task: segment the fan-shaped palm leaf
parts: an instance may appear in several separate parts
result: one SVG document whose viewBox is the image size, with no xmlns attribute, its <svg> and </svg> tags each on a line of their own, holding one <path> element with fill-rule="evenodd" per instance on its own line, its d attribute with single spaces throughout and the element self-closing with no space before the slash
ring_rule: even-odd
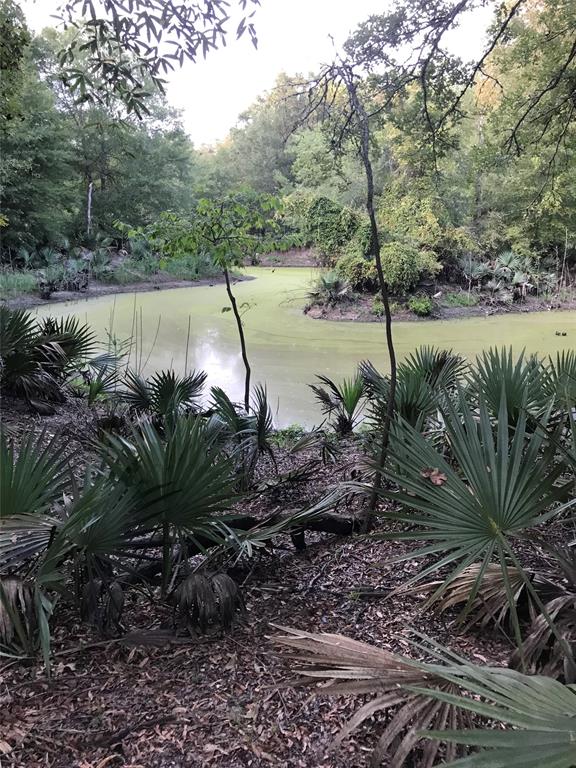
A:
<svg viewBox="0 0 576 768">
<path fill-rule="evenodd" d="M 469 375 L 468 380 L 470 393 L 477 401 L 482 398 L 491 411 L 493 418 L 498 416 L 503 392 L 506 400 L 507 416 L 511 425 L 515 425 L 522 413 L 539 418 L 549 405 L 549 396 L 546 391 L 546 375 L 542 364 L 534 357 L 526 359 L 523 352 L 515 359 L 511 348 L 507 349 L 490 348 L 477 358 L 475 368 Z"/>
<path fill-rule="evenodd" d="M 572 482 L 560 483 L 563 467 L 555 461 L 555 447 L 546 444 L 544 435 L 528 433 L 525 416 L 521 415 L 514 431 L 510 434 L 506 398 L 502 398 L 498 415 L 498 423 L 494 432 L 489 408 L 481 402 L 476 416 L 460 394 L 458 405 L 446 403 L 443 409 L 446 430 L 454 461 L 449 463 L 419 432 L 405 422 L 396 423 L 393 431 L 395 452 L 383 474 L 398 487 L 399 491 L 381 490 L 382 495 L 404 505 L 400 511 L 389 510 L 386 515 L 410 525 L 410 530 L 389 534 L 395 538 L 414 541 L 429 541 L 429 545 L 406 557 L 434 556 L 434 562 L 407 583 L 413 583 L 448 566 L 453 568 L 432 596 L 431 601 L 439 597 L 454 578 L 475 562 L 482 562 L 466 608 L 466 612 L 474 600 L 489 564 L 496 558 L 503 570 L 517 640 L 521 645 L 520 630 L 508 574 L 509 563 L 520 567 L 510 547 L 510 539 L 518 533 L 535 526 L 556 514 L 554 503 L 567 500 Z"/>
<path fill-rule="evenodd" d="M 76 317 L 70 316 L 65 318 L 55 318 L 51 317 L 43 318 L 39 324 L 39 332 L 38 345 L 57 344 L 62 350 L 65 360 L 65 368 L 84 360 L 92 354 L 96 346 L 96 336 L 86 323 L 82 325 Z"/>
<path fill-rule="evenodd" d="M 0 519 L 29 514 L 39 514 L 47 511 L 52 503 L 69 487 L 70 481 L 69 461 L 71 453 L 66 451 L 62 440 L 57 435 L 49 439 L 43 430 L 39 435 L 32 432 L 22 440 L 16 452 L 12 443 L 8 441 L 4 435 L 0 433 Z"/>
<path fill-rule="evenodd" d="M 352 432 L 360 419 L 363 406 L 364 392 L 364 381 L 359 373 L 354 378 L 343 379 L 341 383 L 337 383 L 326 376 L 318 375 L 317 377 L 324 386 L 310 385 L 321 407 L 322 411 L 334 424 L 336 432 L 343 436 Z"/>
<path fill-rule="evenodd" d="M 149 528 L 164 522 L 192 533 L 213 531 L 212 523 L 216 514 L 228 508 L 235 497 L 233 490 L 233 464 L 206 438 L 204 426 L 200 418 L 180 417 L 165 439 L 150 422 L 145 422 L 132 432 L 130 439 L 109 435 L 99 450 L 113 478 L 135 492 L 138 499 L 146 502 L 146 508 L 137 513 L 134 522 Z M 147 506 L 152 495 L 156 496 L 155 504 Z"/>
<path fill-rule="evenodd" d="M 181 377 L 171 370 L 157 372 L 147 380 L 134 372 L 130 371 L 126 374 L 125 383 L 126 389 L 122 394 L 124 401 L 138 413 L 147 413 L 162 417 L 168 415 L 175 415 L 186 409 L 194 407 L 196 401 L 201 395 L 207 376 L 205 372 L 193 372 L 189 375 Z"/>
</svg>

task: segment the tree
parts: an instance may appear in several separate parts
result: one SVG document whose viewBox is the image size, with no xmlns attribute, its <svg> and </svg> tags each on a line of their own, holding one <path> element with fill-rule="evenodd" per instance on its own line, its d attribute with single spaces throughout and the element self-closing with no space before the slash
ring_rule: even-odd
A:
<svg viewBox="0 0 576 768">
<path fill-rule="evenodd" d="M 253 256 L 264 242 L 271 238 L 277 227 L 273 216 L 278 208 L 278 200 L 268 195 L 259 195 L 247 190 L 243 194 L 229 195 L 218 200 L 203 198 L 198 201 L 191 216 L 183 217 L 167 211 L 157 222 L 141 231 L 168 258 L 183 253 L 204 253 L 210 257 L 223 274 L 232 312 L 237 326 L 243 362 L 245 367 L 244 410 L 249 413 L 251 372 L 242 320 L 242 307 L 239 307 L 231 286 L 230 271 L 236 267 L 242 267 L 247 259 Z"/>
<path fill-rule="evenodd" d="M 33 250 L 43 245 L 60 246 L 64 240 L 82 241 L 87 232 L 87 197 L 91 189 L 91 234 L 119 235 L 114 221 L 128 221 L 132 227 L 142 226 L 157 218 L 163 210 L 190 211 L 194 203 L 195 152 L 181 125 L 179 113 L 170 107 L 159 93 L 150 98 L 146 118 L 126 117 L 118 100 L 107 108 L 89 103 L 78 103 L 62 81 L 62 72 L 56 54 L 68 38 L 54 30 L 47 30 L 27 46 L 22 71 L 22 106 L 16 130 L 7 131 L 3 141 L 0 173 L 2 205 L 7 221 L 3 238 L 3 248 L 13 250 L 21 246 Z M 86 66 L 86 61 L 78 59 L 78 65 Z"/>
<path fill-rule="evenodd" d="M 30 41 L 30 35 L 22 10 L 14 0 L 1 0 L 0 5 L 0 129 L 5 132 L 9 125 L 20 112 L 22 106 L 20 96 L 23 78 L 23 68 L 26 49 Z"/>
</svg>

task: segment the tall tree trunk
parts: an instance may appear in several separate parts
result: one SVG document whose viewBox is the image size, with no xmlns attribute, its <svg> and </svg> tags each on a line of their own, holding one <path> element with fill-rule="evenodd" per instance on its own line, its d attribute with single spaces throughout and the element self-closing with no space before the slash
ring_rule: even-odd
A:
<svg viewBox="0 0 576 768">
<path fill-rule="evenodd" d="M 233 313 L 236 320 L 240 342 L 242 357 L 245 368 L 244 408 L 247 413 L 249 409 L 250 389 L 251 368 L 248 359 L 245 339 L 243 326 L 240 314 L 238 309 L 236 300 L 231 288 L 228 269 L 224 267 L 223 271 L 225 279 L 227 293 L 229 298 Z"/>
<path fill-rule="evenodd" d="M 91 179 L 88 184 L 87 197 L 86 222 L 86 231 L 89 236 L 92 231 L 92 202 L 93 186 L 93 182 Z"/>
<path fill-rule="evenodd" d="M 367 531 L 372 525 L 382 481 L 381 471 L 384 467 L 388 453 L 391 427 L 394 414 L 397 379 L 397 364 L 392 331 L 392 319 L 389 298 L 389 289 L 383 271 L 380 253 L 380 241 L 374 206 L 374 182 L 373 171 L 370 155 L 370 137 L 369 118 L 358 95 L 353 73 L 349 67 L 344 66 L 342 74 L 348 91 L 350 105 L 356 116 L 359 129 L 359 153 L 364 166 L 366 181 L 366 208 L 370 223 L 371 236 L 369 253 L 374 258 L 377 271 L 379 288 L 384 308 L 386 341 L 390 364 L 390 387 L 385 416 L 383 421 L 377 469 L 375 473 L 368 511 L 363 528 Z"/>
</svg>

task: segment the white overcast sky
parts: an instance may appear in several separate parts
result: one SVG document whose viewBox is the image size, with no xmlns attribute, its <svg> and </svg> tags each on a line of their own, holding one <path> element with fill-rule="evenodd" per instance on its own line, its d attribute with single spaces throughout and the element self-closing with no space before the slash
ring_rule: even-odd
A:
<svg viewBox="0 0 576 768">
<path fill-rule="evenodd" d="M 273 86 L 277 75 L 282 72 L 290 74 L 311 72 L 333 58 L 334 45 L 331 36 L 338 47 L 356 26 L 371 14 L 384 12 L 394 0 L 284 0 L 262 0 L 255 17 L 259 44 L 256 51 L 247 37 L 235 41 L 233 33 L 226 48 L 211 53 L 205 61 L 184 64 L 183 69 L 169 75 L 168 97 L 171 104 L 182 109 L 185 128 L 196 146 L 211 144 L 223 139 L 237 120 L 239 114 L 255 101 L 256 97 Z M 450 46 L 453 52 L 465 58 L 473 56 L 481 49 L 484 33 L 491 16 L 491 8 L 484 8 L 471 15 L 451 37 Z M 31 28 L 36 31 L 56 23 L 51 17 L 62 0 L 21 0 Z"/>
</svg>

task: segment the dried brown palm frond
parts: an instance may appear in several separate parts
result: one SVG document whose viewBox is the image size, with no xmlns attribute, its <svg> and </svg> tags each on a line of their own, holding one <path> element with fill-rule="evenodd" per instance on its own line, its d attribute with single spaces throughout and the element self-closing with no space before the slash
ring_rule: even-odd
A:
<svg viewBox="0 0 576 768">
<path fill-rule="evenodd" d="M 125 632 L 122 621 L 125 599 L 124 591 L 118 581 L 105 582 L 97 577 L 88 581 L 83 588 L 80 603 L 80 610 L 81 618 L 94 626 L 107 637 L 117 633 Z"/>
<path fill-rule="evenodd" d="M 431 768 L 441 754 L 448 760 L 453 760 L 463 751 L 452 743 L 443 749 L 438 742 L 423 740 L 420 732 L 430 730 L 453 730 L 469 727 L 472 719 L 470 714 L 448 702 L 430 698 L 420 689 L 428 689 L 455 696 L 459 691 L 458 685 L 437 674 L 433 665 L 426 665 L 341 635 L 310 633 L 279 626 L 286 634 L 272 638 L 275 643 L 291 649 L 291 658 L 304 665 L 297 668 L 299 676 L 294 685 L 318 685 L 317 694 L 342 695 L 377 694 L 360 708 L 337 735 L 336 744 L 340 744 L 353 731 L 378 712 L 394 711 L 384 728 L 371 759 L 371 764 L 378 767 L 386 757 L 390 768 L 402 768 L 411 754 L 418 761 L 413 763 L 421 768 Z M 443 659 L 435 646 L 425 648 L 437 659 Z M 452 665 L 461 661 L 450 653 L 449 660 Z"/>
<path fill-rule="evenodd" d="M 244 610 L 244 603 L 237 585 L 232 578 L 225 574 L 217 574 L 211 577 L 196 573 L 189 576 L 177 587 L 173 594 L 174 609 L 173 614 L 173 625 L 179 629 L 198 629 L 205 633 L 210 625 L 219 624 L 228 630 L 233 622 L 236 612 Z"/>
<path fill-rule="evenodd" d="M 437 607 L 442 611 L 458 605 L 464 605 L 460 618 L 468 617 L 465 630 L 474 625 L 487 626 L 490 622 L 502 627 L 510 620 L 510 605 L 508 593 L 512 594 L 515 604 L 523 596 L 528 605 L 530 625 L 523 649 L 524 659 L 520 650 L 516 649 L 510 658 L 510 665 L 515 668 L 524 668 L 556 678 L 563 677 L 569 682 L 573 682 L 574 673 L 569 671 L 573 665 L 566 665 L 566 645 L 559 641 L 559 635 L 572 648 L 576 642 L 576 591 L 570 581 L 563 580 L 558 573 L 523 573 L 518 569 L 508 566 L 506 578 L 499 563 L 493 563 L 481 574 L 481 564 L 472 564 L 450 583 L 436 601 Z M 404 593 L 435 593 L 441 582 L 437 581 L 400 590 Z M 540 603 L 540 608 L 526 586 L 527 577 Z M 507 591 L 506 579 L 510 585 Z"/>
<path fill-rule="evenodd" d="M 524 649 L 524 659 L 529 670 L 536 670 L 541 674 L 556 678 L 562 678 L 568 683 L 576 682 L 574 667 L 567 658 L 565 648 L 559 640 L 558 633 L 571 648 L 576 647 L 576 594 L 567 590 L 564 594 L 558 596 L 546 603 L 545 608 L 549 618 L 554 624 L 557 634 L 553 633 L 550 623 L 543 614 L 537 615 L 532 622 L 528 635 L 525 640 Z M 516 649 L 510 658 L 510 667 L 521 668 L 522 660 L 519 653 Z"/>
<path fill-rule="evenodd" d="M 434 581 L 400 588 L 397 594 L 430 594 L 431 596 L 426 605 L 434 604 L 437 609 L 442 612 L 454 607 L 465 605 L 457 619 L 462 622 L 467 619 L 465 629 L 478 624 L 483 628 L 491 622 L 501 627 L 509 614 L 509 593 L 513 596 L 515 604 L 526 589 L 526 575 L 516 568 L 507 567 L 508 591 L 500 563 L 490 563 L 481 574 L 482 565 L 476 562 L 465 569 L 446 586 L 443 581 Z M 439 587 L 443 587 L 443 591 L 438 593 Z"/>
<path fill-rule="evenodd" d="M 17 637 L 22 646 L 26 648 L 34 626 L 33 596 L 31 586 L 18 577 L 0 578 L 0 645 L 10 646 Z"/>
</svg>

